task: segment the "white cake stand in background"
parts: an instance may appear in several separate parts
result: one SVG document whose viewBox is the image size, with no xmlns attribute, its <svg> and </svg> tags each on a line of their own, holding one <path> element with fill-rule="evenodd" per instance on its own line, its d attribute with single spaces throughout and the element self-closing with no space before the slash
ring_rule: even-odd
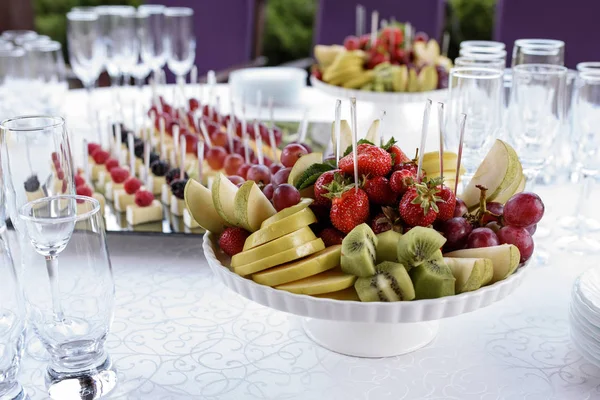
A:
<svg viewBox="0 0 600 400">
<path fill-rule="evenodd" d="M 207 232 L 204 237 L 203 250 L 210 267 L 217 278 L 233 291 L 248 299 L 268 307 L 303 317 L 302 325 L 309 337 L 321 346 L 338 353 L 360 357 L 386 357 L 412 352 L 430 343 L 435 337 L 438 331 L 438 320 L 474 311 L 504 299 L 520 285 L 527 268 L 522 266 L 509 278 L 473 292 L 436 299 L 389 303 L 379 302 L 365 303 L 354 301 L 342 301 L 294 294 L 255 283 L 232 272 L 224 263 L 228 262 L 227 257 L 217 248 L 215 236 Z"/>
</svg>

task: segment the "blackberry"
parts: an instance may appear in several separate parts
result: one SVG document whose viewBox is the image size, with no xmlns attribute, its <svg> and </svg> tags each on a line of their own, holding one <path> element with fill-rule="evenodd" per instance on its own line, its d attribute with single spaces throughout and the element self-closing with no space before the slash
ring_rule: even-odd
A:
<svg viewBox="0 0 600 400">
<path fill-rule="evenodd" d="M 165 174 L 169 171 L 170 167 L 168 161 L 158 160 L 151 164 L 151 168 L 152 172 L 155 176 L 165 176 Z"/>
<path fill-rule="evenodd" d="M 158 153 L 154 152 L 150 152 L 149 159 L 149 164 L 151 165 L 155 162 L 160 160 L 160 157 Z"/>
<path fill-rule="evenodd" d="M 38 190 L 40 186 L 40 183 L 37 176 L 35 175 L 31 175 L 24 183 L 24 187 L 27 192 L 34 192 Z"/>
<path fill-rule="evenodd" d="M 184 192 L 188 179 L 177 179 L 170 184 L 173 195 L 179 199 L 183 200 L 184 198 Z"/>
<path fill-rule="evenodd" d="M 142 159 L 144 154 L 144 148 L 145 146 L 143 140 L 139 138 L 136 138 L 134 142 L 134 153 L 136 157 Z"/>
<path fill-rule="evenodd" d="M 125 129 L 122 130 L 121 142 L 127 147 L 128 147 L 128 137 L 130 133 L 134 133 L 132 131 Z"/>
<path fill-rule="evenodd" d="M 176 180 L 178 180 L 180 176 L 180 168 L 172 168 L 165 176 L 167 185 L 168 184 L 169 185 Z M 185 171 L 184 174 L 184 179 L 189 179 L 188 175 Z"/>
</svg>

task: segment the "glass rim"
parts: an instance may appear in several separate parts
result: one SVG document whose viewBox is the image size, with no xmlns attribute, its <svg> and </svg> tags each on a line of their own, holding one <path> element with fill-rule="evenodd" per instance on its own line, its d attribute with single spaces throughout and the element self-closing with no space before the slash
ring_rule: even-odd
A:
<svg viewBox="0 0 600 400">
<path fill-rule="evenodd" d="M 104 15 L 127 15 L 133 13 L 135 13 L 136 9 L 135 7 L 126 5 L 104 5 L 100 6 L 95 6 L 96 13 Z"/>
<path fill-rule="evenodd" d="M 514 72 L 521 73 L 540 73 L 548 75 L 566 75 L 568 71 L 568 67 L 552 64 L 548 64 L 532 63 L 530 64 L 520 64 L 512 67 L 513 75 Z M 539 71 L 536 69 L 540 69 Z"/>
<path fill-rule="evenodd" d="M 492 80 L 502 78 L 503 74 L 504 74 L 503 70 L 495 68 L 487 68 L 477 66 L 473 67 L 455 67 L 450 70 L 450 78 L 455 77 L 461 78 L 486 79 Z"/>
<path fill-rule="evenodd" d="M 150 14 L 163 14 L 165 9 L 167 8 L 166 6 L 158 4 L 143 4 L 139 6 L 138 7 L 138 11 L 146 12 Z"/>
<path fill-rule="evenodd" d="M 462 41 L 459 46 L 460 49 L 464 48 L 475 47 L 484 47 L 501 49 L 505 50 L 506 46 L 503 42 L 496 41 L 476 40 L 465 40 L 467 41 Z"/>
<path fill-rule="evenodd" d="M 499 65 L 502 69 L 506 68 L 505 61 L 501 59 L 484 58 L 480 58 L 467 56 L 460 56 L 455 58 L 454 65 L 458 66 L 458 63 L 465 62 L 473 64 L 465 65 L 461 65 L 458 67 L 464 67 L 471 66 L 475 67 L 478 66 L 482 67 L 487 68 L 488 65 Z"/>
<path fill-rule="evenodd" d="M 590 81 L 593 83 L 600 83 L 600 70 L 598 71 L 588 71 L 580 72 L 579 77 L 582 80 L 586 81 Z"/>
<path fill-rule="evenodd" d="M 600 61 L 589 61 L 585 62 L 581 62 L 576 65 L 576 70 L 579 72 L 585 72 L 585 68 L 589 68 L 594 70 L 599 69 L 600 69 Z"/>
<path fill-rule="evenodd" d="M 164 11 L 165 16 L 168 17 L 178 17 L 193 16 L 194 12 L 192 8 L 186 7 L 166 7 Z"/>
<path fill-rule="evenodd" d="M 0 56 L 15 57 L 20 57 L 25 56 L 26 52 L 22 47 L 18 47 L 13 45 L 12 47 L 8 47 L 0 49 Z"/>
<path fill-rule="evenodd" d="M 8 30 L 4 31 L 1 35 L 3 37 L 9 37 L 12 39 L 11 40 L 17 37 L 22 36 L 29 35 L 33 37 L 38 35 L 36 31 L 30 30 L 26 30 L 20 29 L 22 30 L 16 29 L 18 30 Z"/>
<path fill-rule="evenodd" d="M 52 224 L 68 222 L 76 222 L 88 219 L 100 211 L 100 205 L 99 201 L 92 197 L 77 195 L 63 195 L 44 197 L 27 203 L 19 208 L 19 216 L 22 220 L 45 224 Z M 87 202 L 93 205 L 92 209 L 81 214 L 76 213 L 72 216 L 54 218 L 38 217 L 26 215 L 24 211 L 46 202 L 62 199 L 73 200 L 77 202 Z"/>
<path fill-rule="evenodd" d="M 34 115 L 27 115 L 25 116 L 19 116 L 6 119 L 0 122 L 0 127 L 1 129 L 13 132 L 28 132 L 37 131 L 43 129 L 51 129 L 59 127 L 64 126 L 65 122 L 64 118 L 60 116 Z M 28 119 L 47 119 L 53 121 L 53 123 L 45 126 L 40 126 L 29 128 L 11 128 L 7 126 L 13 122 Z"/>
<path fill-rule="evenodd" d="M 542 39 L 530 38 L 528 39 L 519 39 L 515 40 L 515 46 L 524 47 L 531 47 L 552 48 L 561 48 L 565 46 L 565 42 L 560 40 L 554 39 Z"/>
<path fill-rule="evenodd" d="M 94 11 L 80 10 L 74 10 L 70 11 L 66 14 L 67 20 L 72 21 L 93 21 L 98 20 L 98 13 Z"/>
<path fill-rule="evenodd" d="M 24 44 L 24 48 L 29 51 L 33 51 L 48 52 L 58 51 L 62 49 L 60 42 L 51 40 L 49 41 L 42 41 L 40 42 L 34 41 Z"/>
</svg>

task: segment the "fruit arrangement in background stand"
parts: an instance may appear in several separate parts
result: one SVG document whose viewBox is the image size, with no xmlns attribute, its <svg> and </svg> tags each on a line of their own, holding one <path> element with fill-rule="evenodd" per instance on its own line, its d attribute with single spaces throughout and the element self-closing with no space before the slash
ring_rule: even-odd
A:
<svg viewBox="0 0 600 400">
<path fill-rule="evenodd" d="M 382 92 L 421 92 L 447 88 L 449 71 L 453 63 L 446 57 L 440 54 L 440 47 L 436 40 L 430 39 L 423 33 L 418 33 L 414 39 L 404 34 L 409 26 L 402 24 L 395 24 L 377 31 L 375 42 L 371 44 L 371 34 L 362 37 L 348 36 L 344 42 L 344 46 L 336 45 L 315 45 L 314 54 L 317 64 L 313 66 L 312 75 L 325 83 L 346 88 Z"/>
<path fill-rule="evenodd" d="M 423 167 L 419 175 L 418 159 L 411 160 L 393 139 L 379 147 L 365 138 L 357 142 L 355 160 L 351 145 L 338 158 L 309 151 L 299 144 L 289 144 L 281 153 L 280 161 L 283 167 L 273 174 L 266 168 L 249 169 L 239 185 L 219 172 L 210 190 L 192 179 L 187 182 L 184 195 L 186 205 L 198 224 L 219 237 L 219 248 L 231 258 L 231 271 L 259 283 L 295 293 L 343 300 L 380 301 L 404 301 L 442 297 L 475 290 L 506 278 L 531 257 L 533 250 L 533 233 L 544 212 L 544 205 L 536 194 L 523 192 L 522 167 L 512 147 L 498 139 L 461 196 L 454 193 L 454 183 L 464 170 L 457 171 L 457 155 L 449 152 L 443 154 L 443 172 L 440 168 L 438 152 L 424 154 L 421 159 Z M 341 121 L 340 143 L 347 143 L 345 121 Z M 473 203 L 471 186 L 478 191 L 477 201 Z"/>
</svg>

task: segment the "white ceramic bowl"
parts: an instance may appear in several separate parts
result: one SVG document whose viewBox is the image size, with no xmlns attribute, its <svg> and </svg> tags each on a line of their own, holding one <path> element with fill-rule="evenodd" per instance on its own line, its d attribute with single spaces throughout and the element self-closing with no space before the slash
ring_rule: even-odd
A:
<svg viewBox="0 0 600 400">
<path fill-rule="evenodd" d="M 342 301 L 295 294 L 258 284 L 234 273 L 224 264 L 228 263 L 228 257 L 217 249 L 216 238 L 210 232 L 204 235 L 203 250 L 211 269 L 217 278 L 233 291 L 248 299 L 271 308 L 308 318 L 304 320 L 304 327 L 310 337 L 318 343 L 334 351 L 350 355 L 366 357 L 378 357 L 402 354 L 418 349 L 431 341 L 437 333 L 437 320 L 470 312 L 485 307 L 506 297 L 520 285 L 527 268 L 521 267 L 507 279 L 475 291 L 442 298 L 401 302 L 374 302 Z"/>
<path fill-rule="evenodd" d="M 241 100 L 245 95 L 245 101 L 249 104 L 256 104 L 256 93 L 260 90 L 262 94 L 262 101 L 264 106 L 269 98 L 273 98 L 273 104 L 277 107 L 290 107 L 298 104 L 301 97 L 301 90 L 306 86 L 307 72 L 299 68 L 287 67 L 263 67 L 261 68 L 252 68 L 242 69 L 235 71 L 230 74 L 229 83 L 234 98 Z"/>
<path fill-rule="evenodd" d="M 378 92 L 345 88 L 328 84 L 311 75 L 310 82 L 313 87 L 327 94 L 344 99 L 355 97 L 358 101 L 387 104 L 388 105 L 395 105 L 407 103 L 419 103 L 424 102 L 428 99 L 435 101 L 445 101 L 447 96 L 447 89 L 442 89 L 430 91 L 410 93 L 404 92 Z"/>
</svg>

